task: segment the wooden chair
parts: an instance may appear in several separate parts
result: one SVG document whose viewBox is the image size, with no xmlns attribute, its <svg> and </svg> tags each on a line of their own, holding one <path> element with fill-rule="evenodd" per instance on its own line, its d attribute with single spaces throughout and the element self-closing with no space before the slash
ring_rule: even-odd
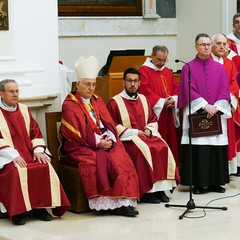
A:
<svg viewBox="0 0 240 240">
<path fill-rule="evenodd" d="M 48 144 L 48 148 L 51 153 L 53 157 L 52 164 L 57 173 L 71 205 L 70 211 L 77 213 L 86 212 L 90 211 L 88 204 L 88 201 L 85 194 L 82 184 L 77 165 L 76 166 L 64 164 L 59 157 L 58 151 L 60 145 L 58 137 L 58 132 L 61 120 L 61 112 L 51 112 L 45 114 L 46 120 L 47 140 Z"/>
</svg>

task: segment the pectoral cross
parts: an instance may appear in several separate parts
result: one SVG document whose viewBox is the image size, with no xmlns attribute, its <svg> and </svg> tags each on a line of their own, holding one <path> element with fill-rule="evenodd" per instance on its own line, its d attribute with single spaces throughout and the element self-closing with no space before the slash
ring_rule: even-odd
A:
<svg viewBox="0 0 240 240">
<path fill-rule="evenodd" d="M 96 119 L 96 117 L 92 104 L 91 103 L 89 104 L 84 104 L 88 112 L 91 112 L 94 118 Z"/>
</svg>

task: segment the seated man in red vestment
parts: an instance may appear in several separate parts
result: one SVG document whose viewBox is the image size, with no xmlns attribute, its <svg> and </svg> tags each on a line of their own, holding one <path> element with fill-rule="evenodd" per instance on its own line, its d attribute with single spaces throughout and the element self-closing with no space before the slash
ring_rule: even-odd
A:
<svg viewBox="0 0 240 240">
<path fill-rule="evenodd" d="M 0 82 L 0 172 L 0 212 L 7 212 L 15 225 L 21 225 L 25 224 L 25 213 L 31 211 L 33 217 L 45 221 L 51 221 L 52 217 L 45 208 L 50 207 L 54 215 L 59 216 L 63 215 L 70 206 L 69 202 L 54 170 L 50 163 L 50 154 L 47 150 L 38 125 L 32 116 L 30 111 L 24 104 L 18 103 L 19 95 L 18 85 L 15 80 L 7 79 Z"/>
<path fill-rule="evenodd" d="M 77 76 L 76 91 L 71 92 L 64 101 L 62 108 L 61 132 L 63 137 L 63 152 L 70 165 L 72 161 L 78 164 L 79 171 L 85 192 L 89 202 L 89 208 L 97 212 L 134 217 L 139 214 L 134 208 L 139 198 L 139 185 L 136 170 L 131 160 L 117 135 L 115 125 L 101 97 L 94 95 L 97 74 L 99 70 L 99 62 L 93 55 L 87 58 L 81 57 L 76 61 L 75 66 Z"/>
<path fill-rule="evenodd" d="M 157 129 L 158 129 L 157 117 L 149 103 L 144 95 L 138 93 L 138 89 L 140 85 L 140 74 L 135 68 L 129 68 L 124 73 L 124 79 L 123 84 L 125 88 L 122 92 L 115 96 L 109 101 L 108 106 L 109 111 L 117 125 L 118 134 L 125 148 L 135 165 L 139 178 L 140 192 L 142 202 L 152 203 L 169 202 L 169 200 L 164 191 L 171 190 L 176 186 L 176 179 L 179 180 L 179 176 L 175 161 L 172 153 L 166 142 L 162 138 Z"/>
</svg>

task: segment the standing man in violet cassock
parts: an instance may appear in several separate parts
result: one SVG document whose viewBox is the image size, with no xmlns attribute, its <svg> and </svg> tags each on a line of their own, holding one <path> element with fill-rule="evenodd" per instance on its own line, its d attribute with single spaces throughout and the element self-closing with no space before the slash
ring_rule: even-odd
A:
<svg viewBox="0 0 240 240">
<path fill-rule="evenodd" d="M 228 148 L 227 125 L 226 118 L 231 118 L 230 99 L 230 94 L 226 72 L 223 66 L 213 60 L 210 56 L 211 55 L 212 43 L 210 37 L 204 33 L 200 33 L 195 40 L 195 46 L 197 53 L 196 58 L 184 65 L 181 73 L 181 77 L 179 89 L 178 108 L 183 110 L 183 129 L 181 143 L 182 147 L 180 173 L 180 181 L 182 185 L 190 185 L 190 170 L 192 174 L 193 194 L 201 194 L 210 191 L 221 193 L 225 193 L 225 189 L 221 185 L 229 183 Z M 209 119 L 219 111 L 221 114 L 222 134 L 210 136 L 192 138 L 192 156 L 189 156 L 189 123 L 188 119 L 189 111 L 189 72 L 190 70 L 191 88 L 191 114 L 197 114 L 201 112 L 207 112 Z M 192 169 L 189 169 L 190 161 L 192 161 Z"/>
<path fill-rule="evenodd" d="M 174 158 L 171 151 L 165 141 L 161 137 L 157 129 L 157 118 L 144 95 L 138 93 L 138 89 L 140 85 L 140 74 L 135 68 L 129 68 L 124 73 L 124 79 L 123 83 L 125 89 L 120 93 L 111 99 L 108 104 L 108 108 L 115 122 L 116 122 L 118 134 L 123 143 L 125 148 L 135 165 L 139 178 L 141 201 L 151 203 L 170 202 L 164 191 L 171 190 L 176 186 L 176 179 L 179 180 L 178 172 Z"/>
<path fill-rule="evenodd" d="M 99 63 L 95 56 L 91 56 L 87 58 L 81 57 L 76 61 L 75 66 L 77 77 L 76 90 L 70 93 L 64 101 L 62 108 L 62 113 L 61 130 L 63 137 L 63 154 L 67 156 L 69 160 L 78 164 L 79 171 L 85 192 L 88 199 L 90 209 L 103 213 L 133 217 L 138 215 L 138 211 L 134 209 L 139 198 L 139 185 L 136 170 L 122 143 L 118 137 L 114 122 L 111 117 L 102 98 L 94 94 L 96 83 L 96 79 L 99 69 Z"/>
<path fill-rule="evenodd" d="M 238 104 L 239 98 L 239 89 L 236 77 L 237 75 L 237 71 L 234 62 L 229 59 L 225 56 L 226 49 L 228 49 L 228 45 L 227 38 L 222 34 L 215 34 L 212 38 L 212 44 L 213 42 L 212 51 L 212 58 L 216 61 L 223 65 L 227 73 L 230 92 L 231 102 L 232 115 L 239 114 L 239 108 Z M 239 127 L 237 123 L 234 123 L 234 118 L 232 117 L 227 119 L 228 137 L 228 149 L 229 171 L 230 174 L 240 175 L 240 159 L 237 159 L 236 142 L 236 138 L 235 131 L 240 131 Z"/>
<path fill-rule="evenodd" d="M 147 58 L 144 64 L 139 68 L 140 75 L 141 85 L 139 89 L 139 93 L 145 95 L 147 99 L 150 103 L 154 111 L 158 118 L 158 130 L 162 137 L 167 143 L 171 150 L 178 167 L 178 161 L 179 143 L 178 138 L 177 129 L 180 125 L 178 117 L 177 102 L 178 96 L 178 84 L 174 77 L 172 71 L 168 68 L 165 65 L 168 60 L 168 56 L 169 52 L 166 46 L 158 45 L 152 48 L 151 58 Z"/>
<path fill-rule="evenodd" d="M 50 154 L 47 149 L 45 144 L 39 127 L 36 121 L 34 120 L 28 107 L 18 102 L 19 98 L 19 93 L 18 86 L 15 80 L 7 79 L 0 82 L 0 172 L 0 208 L 1 212 L 7 212 L 15 225 L 24 225 L 25 221 L 26 213 L 31 211 L 33 217 L 44 221 L 48 221 L 52 220 L 52 215 L 44 208 L 51 208 L 54 215 L 59 216 L 63 215 L 69 208 L 70 204 L 59 181 L 58 177 L 50 163 Z"/>
</svg>

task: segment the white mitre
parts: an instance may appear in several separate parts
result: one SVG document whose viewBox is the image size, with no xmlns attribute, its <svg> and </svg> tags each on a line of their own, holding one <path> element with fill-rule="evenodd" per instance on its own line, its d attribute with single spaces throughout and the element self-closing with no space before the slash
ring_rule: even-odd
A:
<svg viewBox="0 0 240 240">
<path fill-rule="evenodd" d="M 99 67 L 99 62 L 97 58 L 94 56 L 92 55 L 87 58 L 83 57 L 78 58 L 75 63 L 75 68 L 77 79 L 80 80 L 85 78 L 89 78 L 96 79 L 97 75 L 98 77 Z"/>
</svg>

